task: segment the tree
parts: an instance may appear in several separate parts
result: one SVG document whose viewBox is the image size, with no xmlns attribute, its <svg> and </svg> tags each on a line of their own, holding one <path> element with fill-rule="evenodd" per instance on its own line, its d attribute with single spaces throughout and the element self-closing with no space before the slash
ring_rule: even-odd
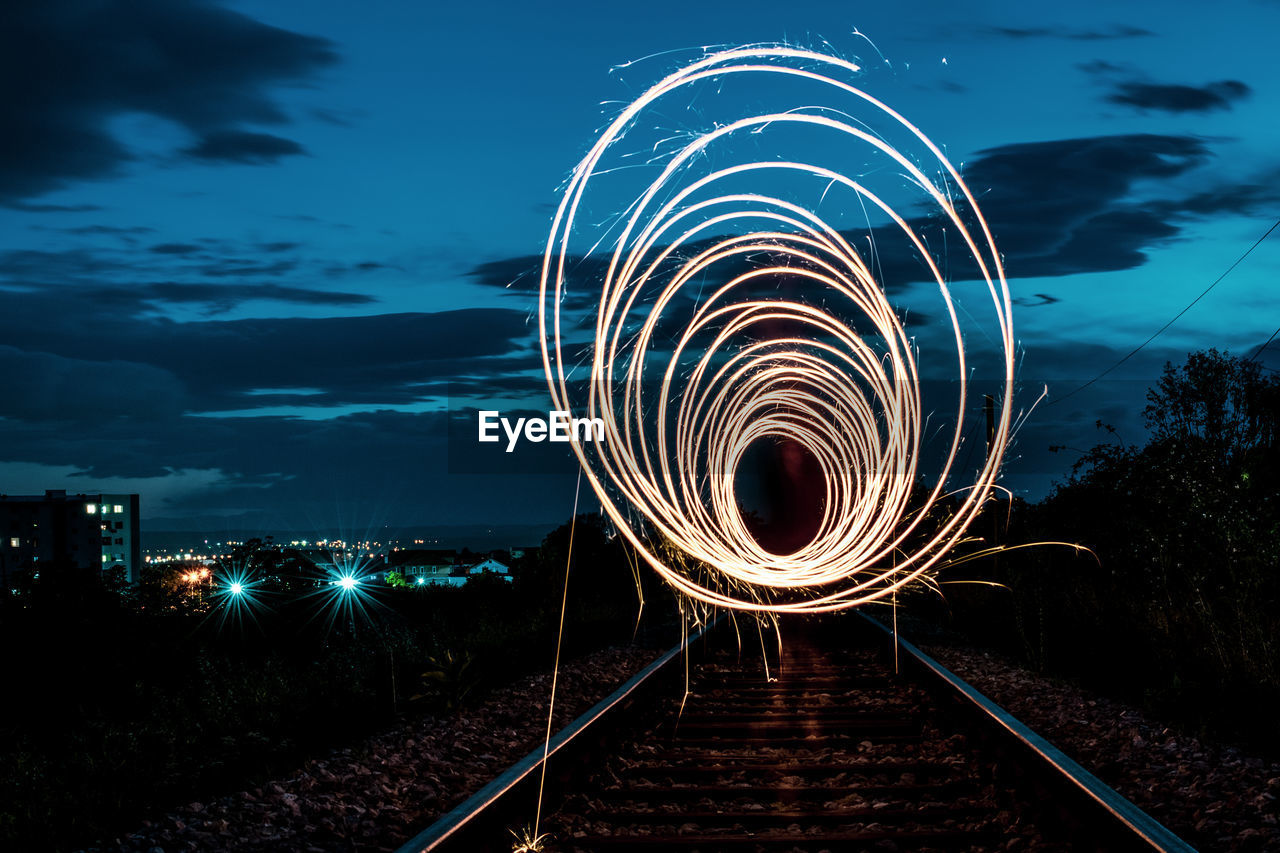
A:
<svg viewBox="0 0 1280 853">
<path fill-rule="evenodd" d="M 600 513 L 583 514 L 548 534 L 535 555 L 522 561 L 514 578 L 516 588 L 531 600 L 543 600 L 555 608 L 559 607 L 570 551 L 572 556 L 569 584 L 569 605 L 582 613 L 621 615 L 635 612 L 641 599 L 650 600 L 653 574 L 624 539 L 613 531 Z M 637 588 L 638 583 L 643 585 L 643 591 Z"/>
<path fill-rule="evenodd" d="M 1280 424 L 1280 375 L 1264 376 L 1259 363 L 1210 350 L 1189 354 L 1186 363 L 1176 368 L 1167 362 L 1158 384 L 1148 392 L 1144 417 L 1154 443 L 1208 450 L 1223 462 L 1238 462 L 1253 456 L 1274 453 Z"/>
<path fill-rule="evenodd" d="M 1280 688 L 1280 623 L 1273 617 L 1280 598 L 1280 479 L 1277 475 L 1277 426 L 1280 421 L 1280 378 L 1264 375 L 1256 363 L 1213 350 L 1191 353 L 1182 366 L 1167 365 L 1158 383 L 1149 391 L 1144 416 L 1150 439 L 1144 447 L 1100 444 L 1082 458 L 1069 478 L 1038 509 L 1032 537 L 1077 542 L 1094 550 L 1102 566 L 1078 563 L 1039 592 L 1046 600 L 1019 605 L 1051 608 L 1056 623 L 1054 644 L 1063 658 L 1075 657 L 1078 669 L 1113 667 L 1117 679 L 1133 679 L 1138 672 L 1149 680 L 1148 688 L 1177 690 L 1192 684 L 1211 690 Z"/>
</svg>

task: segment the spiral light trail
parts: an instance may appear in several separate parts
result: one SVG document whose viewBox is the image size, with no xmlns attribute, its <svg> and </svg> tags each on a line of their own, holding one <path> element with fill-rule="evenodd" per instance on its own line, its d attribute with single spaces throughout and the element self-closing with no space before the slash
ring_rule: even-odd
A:
<svg viewBox="0 0 1280 853">
<path fill-rule="evenodd" d="M 821 612 L 851 607 L 886 596 L 944 564 L 991 493 L 1010 429 L 1014 350 L 1009 289 L 988 227 L 958 171 L 923 133 L 890 107 L 853 85 L 859 66 L 838 57 L 770 44 L 714 52 L 664 78 L 629 105 L 610 123 L 571 175 L 548 237 L 541 276 L 539 326 L 544 367 L 556 409 L 605 421 L 605 441 L 574 447 L 588 482 L 617 528 L 660 575 L 678 591 L 715 606 L 767 612 Z M 920 471 L 925 424 L 917 346 L 879 280 L 874 246 L 891 234 L 931 280 L 953 330 L 946 335 L 958 394 L 947 403 L 953 428 L 939 471 Z M 758 441 L 795 443 L 812 455 L 824 481 L 817 534 L 792 554 L 771 553 L 754 538 L 736 501 L 736 476 L 749 446 Z M 987 336 L 1002 348 L 1003 391 L 994 440 L 981 468 L 960 482 L 957 457 L 964 435 L 969 384 L 961 317 L 945 272 L 951 259 L 936 257 L 919 225 L 921 200 L 953 251 L 960 252 L 990 320 Z M 701 120 L 700 106 L 739 82 L 752 94 L 804 99 L 643 144 L 633 139 L 674 114 Z M 604 209 L 625 212 L 597 221 L 596 185 L 636 182 L 636 192 Z M 879 223 L 864 250 L 843 222 L 852 212 Z M 577 323 L 565 302 L 585 296 L 594 309 L 594 322 Z M 893 178 L 900 192 L 882 192 L 873 183 Z M 910 214 L 900 212 L 903 187 L 912 193 Z"/>
</svg>

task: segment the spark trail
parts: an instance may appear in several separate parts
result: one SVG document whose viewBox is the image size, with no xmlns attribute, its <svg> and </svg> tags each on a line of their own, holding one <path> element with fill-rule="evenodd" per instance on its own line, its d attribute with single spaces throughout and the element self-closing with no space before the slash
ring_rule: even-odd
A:
<svg viewBox="0 0 1280 853">
<path fill-rule="evenodd" d="M 833 611 L 884 598 L 944 566 L 991 494 L 1010 432 L 1015 360 L 1010 293 L 989 228 L 959 172 L 914 124 L 854 84 L 861 69 L 843 58 L 786 46 L 763 45 L 714 52 L 666 76 L 630 104 L 607 126 L 571 175 L 548 237 L 541 274 L 539 325 L 544 366 L 555 409 L 604 419 L 605 441 L 573 447 L 588 483 L 617 528 L 675 590 L 712 605 L 768 613 Z M 753 537 L 735 497 L 735 482 L 748 447 L 760 441 L 797 443 L 815 459 L 823 480 L 820 518 L 815 536 L 792 553 L 772 553 Z M 914 259 L 951 328 L 945 335 L 949 430 L 935 470 L 922 471 L 924 423 L 919 346 L 888 296 L 911 282 L 881 280 L 886 250 Z M 980 306 L 983 337 L 996 342 L 1003 390 L 991 449 L 975 471 L 956 463 L 972 413 L 964 337 Z M 969 301 L 958 306 L 947 272 L 964 269 Z M 676 130 L 660 126 L 674 114 L 700 126 Z M 865 229 L 853 237 L 847 220 L 861 216 Z M 733 107 L 732 92 L 745 93 L 746 109 Z M 576 312 L 585 296 L 595 315 Z"/>
</svg>

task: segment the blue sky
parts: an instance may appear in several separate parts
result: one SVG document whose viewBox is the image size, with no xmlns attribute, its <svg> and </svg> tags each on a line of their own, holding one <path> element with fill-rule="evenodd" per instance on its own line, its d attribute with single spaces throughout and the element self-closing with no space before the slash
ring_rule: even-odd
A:
<svg viewBox="0 0 1280 853">
<path fill-rule="evenodd" d="M 573 476 L 451 473 L 440 400 L 450 381 L 469 376 L 496 389 L 538 367 L 528 321 L 537 304 L 520 288 L 503 288 L 542 248 L 561 183 L 620 104 L 709 46 L 784 41 L 856 58 L 868 71 L 860 84 L 914 121 L 966 170 L 1005 250 L 1029 402 L 1046 380 L 1053 400 L 1112 364 L 1190 302 L 1280 216 L 1280 80 L 1273 61 L 1280 3 L 978 3 L 562 3 L 55 2 L 24 4 L 0 41 L 6 79 L 24 81 L 3 95 L 6 140 L 0 151 L 0 355 L 6 389 L 0 411 L 0 480 L 9 494 L 56 488 L 142 492 L 144 516 L 166 526 L 319 523 L 336 507 L 359 506 L 394 523 L 554 522 L 570 512 Z M 1093 426 L 1100 417 L 1138 441 L 1143 390 L 1164 362 L 1208 345 L 1249 354 L 1280 325 L 1280 237 L 1273 237 L 1168 332 L 1096 387 L 1035 413 L 1015 444 L 1005 483 L 1034 499 L 1070 467 L 1071 453 L 1048 454 L 1049 443 L 1085 448 L 1105 438 Z M 1261 361 L 1280 367 L 1280 345 Z"/>
</svg>

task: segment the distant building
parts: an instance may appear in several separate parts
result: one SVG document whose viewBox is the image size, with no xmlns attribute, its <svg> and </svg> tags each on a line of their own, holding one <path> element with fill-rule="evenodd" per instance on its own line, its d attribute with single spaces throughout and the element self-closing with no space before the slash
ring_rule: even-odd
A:
<svg viewBox="0 0 1280 853">
<path fill-rule="evenodd" d="M 468 575 L 476 575 L 491 572 L 509 576 L 509 567 L 493 558 L 489 558 L 468 568 Z"/>
<path fill-rule="evenodd" d="M 415 576 L 412 581 L 406 581 L 413 586 L 438 586 L 461 587 L 467 582 L 468 578 L 464 576 L 431 576 L 419 574 Z"/>
<path fill-rule="evenodd" d="M 433 549 L 408 549 L 391 552 L 388 556 L 388 570 L 400 572 L 406 581 L 411 584 L 417 583 L 421 580 L 453 576 L 459 569 L 456 552 L 451 550 Z"/>
<path fill-rule="evenodd" d="M 48 490 L 43 497 L 0 495 L 0 571 L 6 579 L 14 573 L 38 573 L 43 566 L 107 569 L 122 567 L 130 583 L 137 583 L 141 562 L 139 527 L 139 496 L 135 494 L 88 494 L 69 495 L 63 490 Z"/>
</svg>

